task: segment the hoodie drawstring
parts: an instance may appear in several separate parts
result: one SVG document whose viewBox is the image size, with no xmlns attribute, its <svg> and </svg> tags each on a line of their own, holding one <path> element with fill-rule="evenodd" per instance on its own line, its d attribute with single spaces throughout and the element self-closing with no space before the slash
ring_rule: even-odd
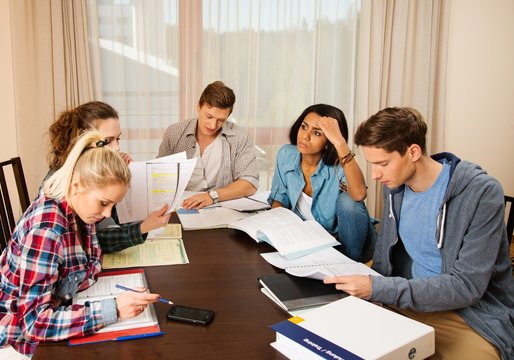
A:
<svg viewBox="0 0 514 360">
<path fill-rule="evenodd" d="M 443 241 L 444 237 L 444 228 L 446 212 L 446 203 L 443 204 L 441 223 L 439 225 L 440 229 L 439 236 L 439 240 L 437 244 L 437 248 L 442 248 Z"/>
</svg>

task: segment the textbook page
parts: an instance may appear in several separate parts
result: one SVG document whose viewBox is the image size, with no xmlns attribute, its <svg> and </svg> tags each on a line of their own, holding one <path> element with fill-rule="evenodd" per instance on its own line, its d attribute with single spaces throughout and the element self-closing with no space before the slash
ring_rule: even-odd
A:
<svg viewBox="0 0 514 360">
<path fill-rule="evenodd" d="M 182 239 L 160 238 L 158 239 L 148 240 L 139 245 L 130 247 L 123 250 L 111 253 L 103 254 L 102 259 L 102 268 L 106 269 L 151 266 L 172 265 L 185 264 L 189 263 L 186 251 Z"/>
<path fill-rule="evenodd" d="M 264 227 L 257 231 L 257 239 L 266 241 L 277 249 L 280 254 L 288 259 L 293 259 L 313 253 L 328 247 L 339 245 L 339 242 L 318 223 L 314 220 L 301 221 L 297 224 L 292 224 L 275 227 Z"/>
<path fill-rule="evenodd" d="M 372 269 L 365 264 L 352 260 L 340 252 L 333 248 L 328 248 L 318 252 L 293 260 L 289 260 L 281 255 L 277 252 L 261 253 L 261 255 L 267 262 L 276 267 L 283 269 L 288 273 L 294 276 L 311 278 L 319 280 L 329 277 L 340 275 L 368 275 L 383 276 Z"/>
<path fill-rule="evenodd" d="M 237 229 L 245 232 L 257 242 L 261 242 L 264 240 L 258 238 L 258 231 L 262 229 L 284 226 L 292 224 L 299 224 L 303 223 L 303 220 L 293 212 L 283 207 L 279 207 L 262 212 L 250 217 L 227 224 L 229 228 Z"/>
<path fill-rule="evenodd" d="M 166 226 L 156 229 L 152 230 L 147 234 L 147 238 L 145 242 L 162 239 L 182 239 L 182 229 L 180 224 L 174 223 L 172 224 L 167 224 Z"/>
<path fill-rule="evenodd" d="M 144 274 L 144 272 L 129 273 L 114 275 L 99 276 L 97 282 L 87 289 L 76 294 L 73 300 L 73 304 L 83 304 L 88 301 L 98 301 L 105 298 L 115 297 L 125 291 L 114 287 L 118 284 L 129 288 L 142 287 L 148 288 Z M 133 328 L 144 327 L 158 324 L 158 320 L 154 308 L 150 303 L 141 314 L 135 317 L 121 320 L 114 324 L 109 325 L 96 332 L 101 333 Z"/>
</svg>

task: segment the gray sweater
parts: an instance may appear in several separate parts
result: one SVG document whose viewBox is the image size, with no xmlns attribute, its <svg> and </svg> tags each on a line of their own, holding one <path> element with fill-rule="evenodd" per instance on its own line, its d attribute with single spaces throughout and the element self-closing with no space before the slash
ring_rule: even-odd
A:
<svg viewBox="0 0 514 360">
<path fill-rule="evenodd" d="M 369 300 L 422 312 L 454 310 L 478 333 L 497 347 L 503 359 L 514 359 L 514 284 L 504 217 L 504 199 L 501 185 L 477 165 L 460 159 L 448 152 L 432 156 L 437 162 L 446 159 L 451 164 L 450 179 L 437 222 L 436 242 L 440 248 L 442 259 L 442 275 L 433 277 L 412 279 L 410 272 L 412 261 L 404 248 L 398 233 L 401 206 L 404 192 L 404 186 L 390 190 L 384 187 L 384 209 L 381 232 L 378 239 L 373 260 L 373 268 L 385 277 L 372 276 L 372 293 Z"/>
</svg>

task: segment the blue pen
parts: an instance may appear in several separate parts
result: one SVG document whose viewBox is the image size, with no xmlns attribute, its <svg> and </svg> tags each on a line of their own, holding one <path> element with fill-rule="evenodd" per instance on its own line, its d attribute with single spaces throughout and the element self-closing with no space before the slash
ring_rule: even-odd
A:
<svg viewBox="0 0 514 360">
<path fill-rule="evenodd" d="M 135 292 L 140 293 L 145 292 L 143 291 L 138 291 L 134 289 L 129 288 L 118 284 L 116 284 L 115 287 L 122 290 Z M 167 299 L 163 298 L 159 298 L 159 301 L 168 304 L 173 305 L 173 302 Z"/>
<path fill-rule="evenodd" d="M 156 333 L 152 333 L 133 335 L 121 336 L 117 338 L 113 339 L 113 341 L 119 341 L 132 340 L 136 339 L 152 337 L 159 336 L 164 334 L 164 332 L 154 332 Z"/>
</svg>

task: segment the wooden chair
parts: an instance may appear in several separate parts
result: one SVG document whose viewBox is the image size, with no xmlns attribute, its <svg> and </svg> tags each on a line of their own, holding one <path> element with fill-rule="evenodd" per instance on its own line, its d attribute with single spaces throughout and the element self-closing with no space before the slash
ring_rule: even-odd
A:
<svg viewBox="0 0 514 360">
<path fill-rule="evenodd" d="M 15 157 L 0 163 L 0 222 L 1 226 L 0 239 L 0 253 L 3 249 L 9 240 L 18 219 L 14 217 L 14 213 L 8 186 L 5 174 L 4 169 L 11 166 L 15 181 L 20 205 L 22 211 L 25 211 L 30 204 L 30 200 L 20 157 Z"/>
</svg>

